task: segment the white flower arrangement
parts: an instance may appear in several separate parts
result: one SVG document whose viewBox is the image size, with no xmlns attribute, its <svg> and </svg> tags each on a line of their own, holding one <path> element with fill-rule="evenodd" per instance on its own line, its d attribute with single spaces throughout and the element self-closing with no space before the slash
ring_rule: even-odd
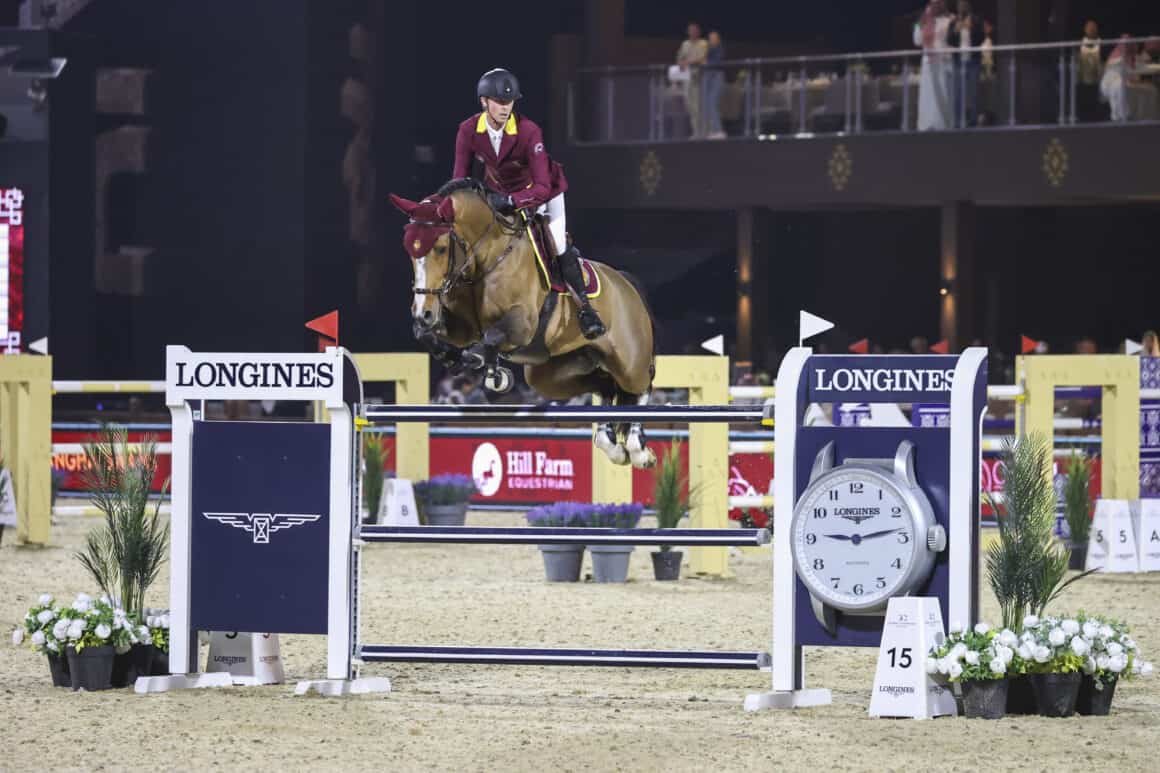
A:
<svg viewBox="0 0 1160 773">
<path fill-rule="evenodd" d="M 60 643 L 72 646 L 79 652 L 88 647 L 112 645 L 119 654 L 125 652 L 137 641 L 134 629 L 124 611 L 114 606 L 107 595 L 94 600 L 86 594 L 78 594 L 72 605 L 60 610 L 60 616 L 52 630 L 52 634 Z"/>
<path fill-rule="evenodd" d="M 63 654 L 63 645 L 59 636 L 55 635 L 60 620 L 61 610 L 51 594 L 40 594 L 37 604 L 30 607 L 23 620 L 22 626 L 12 630 L 12 642 L 15 647 L 26 643 L 35 651 L 53 655 Z"/>
<path fill-rule="evenodd" d="M 170 621 L 168 609 L 145 608 L 143 612 L 147 629 L 153 645 L 161 652 L 168 653 L 169 649 L 169 635 Z"/>
<path fill-rule="evenodd" d="M 1024 629 L 1020 635 L 1020 653 L 1029 652 L 1030 656 L 1025 658 L 1028 673 L 1070 673 L 1080 670 L 1083 664 L 1083 657 L 1090 647 L 1081 635 L 1082 627 L 1079 620 L 1072 618 L 1062 618 L 1045 615 L 1041 617 L 1029 616 L 1024 620 Z"/>
<path fill-rule="evenodd" d="M 1141 657 L 1137 643 L 1129 634 L 1129 627 L 1121 621 L 1109 620 L 1100 616 L 1087 616 L 1082 610 L 1077 617 L 1080 628 L 1083 652 L 1075 651 L 1082 659 L 1081 670 L 1094 678 L 1096 689 L 1102 689 L 1108 684 L 1118 679 L 1128 680 L 1136 676 L 1150 676 L 1153 670 L 1152 664 Z"/>
<path fill-rule="evenodd" d="M 931 650 L 926 660 L 925 666 L 927 673 L 954 682 L 994 680 L 1006 678 L 1009 672 L 1019 667 L 1018 654 L 1015 648 L 1018 638 L 1013 631 L 1006 629 L 998 631 L 985 623 L 978 623 L 971 630 L 959 625 L 953 625 L 950 633 L 942 643 Z"/>
</svg>

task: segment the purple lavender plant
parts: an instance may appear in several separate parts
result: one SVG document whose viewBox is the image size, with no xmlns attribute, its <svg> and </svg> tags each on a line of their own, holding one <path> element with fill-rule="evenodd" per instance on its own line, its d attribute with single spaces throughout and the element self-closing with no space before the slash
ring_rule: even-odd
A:
<svg viewBox="0 0 1160 773">
<path fill-rule="evenodd" d="M 426 481 L 417 482 L 414 487 L 416 498 L 425 505 L 434 506 L 458 504 L 468 500 L 479 491 L 473 478 L 467 475 L 459 474 L 442 474 L 437 475 Z"/>
<path fill-rule="evenodd" d="M 529 525 L 535 527 L 583 527 L 588 525 L 591 511 L 595 508 L 592 504 L 572 502 L 559 502 L 537 507 L 528 511 L 525 516 Z"/>
<path fill-rule="evenodd" d="M 638 503 L 614 503 L 594 506 L 594 510 L 589 520 L 589 526 L 608 528 L 623 529 L 636 528 L 643 513 L 643 505 Z"/>
</svg>

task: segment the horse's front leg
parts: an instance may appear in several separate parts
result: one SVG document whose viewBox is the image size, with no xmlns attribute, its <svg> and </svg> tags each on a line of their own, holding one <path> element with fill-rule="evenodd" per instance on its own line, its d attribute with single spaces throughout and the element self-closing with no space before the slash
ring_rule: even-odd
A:
<svg viewBox="0 0 1160 773">
<path fill-rule="evenodd" d="M 528 345 L 535 330 L 529 330 L 526 313 L 518 307 L 509 310 L 484 329 L 482 337 L 482 357 L 487 374 L 485 378 L 485 386 L 492 391 L 499 393 L 508 393 L 514 384 L 514 375 L 510 369 L 498 364 L 499 353 Z"/>
</svg>

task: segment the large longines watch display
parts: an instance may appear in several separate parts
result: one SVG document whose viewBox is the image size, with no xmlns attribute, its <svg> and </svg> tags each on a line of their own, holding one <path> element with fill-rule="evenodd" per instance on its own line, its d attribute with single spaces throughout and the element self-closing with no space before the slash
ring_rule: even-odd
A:
<svg viewBox="0 0 1160 773">
<path fill-rule="evenodd" d="M 901 441 L 893 459 L 846 459 L 836 467 L 834 442 L 829 442 L 819 451 L 813 465 L 808 486 L 797 501 L 792 520 L 792 551 L 796 573 L 809 591 L 814 612 L 821 625 L 832 634 L 836 627 L 837 615 L 882 614 L 890 597 L 908 595 L 922 587 L 930 576 L 939 553 L 946 549 L 946 531 L 936 520 L 931 504 L 915 477 L 915 445 L 909 441 Z"/>
</svg>

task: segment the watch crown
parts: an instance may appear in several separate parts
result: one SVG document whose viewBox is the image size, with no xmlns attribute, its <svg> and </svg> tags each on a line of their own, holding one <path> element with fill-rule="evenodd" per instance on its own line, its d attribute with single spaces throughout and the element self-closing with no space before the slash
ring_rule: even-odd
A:
<svg viewBox="0 0 1160 773">
<path fill-rule="evenodd" d="M 927 546 L 930 551 L 938 553 L 946 549 L 947 539 L 945 528 L 941 525 L 936 524 L 928 529 L 927 538 Z"/>
</svg>

